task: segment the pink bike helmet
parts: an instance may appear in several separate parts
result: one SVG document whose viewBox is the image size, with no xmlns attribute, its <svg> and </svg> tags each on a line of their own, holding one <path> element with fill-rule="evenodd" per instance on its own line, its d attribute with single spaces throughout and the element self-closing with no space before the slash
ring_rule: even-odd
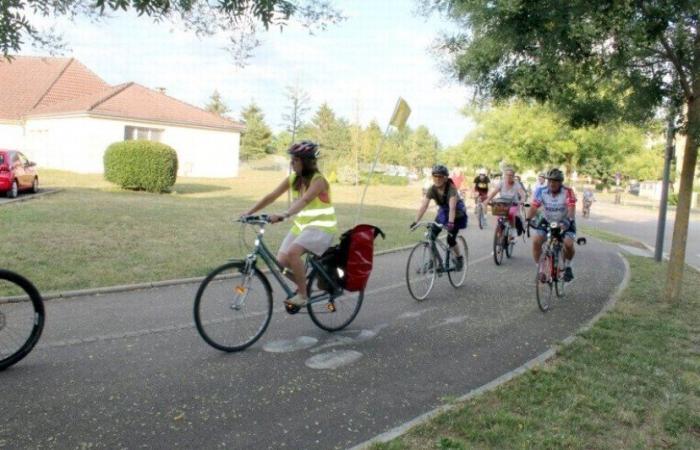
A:
<svg viewBox="0 0 700 450">
<path fill-rule="evenodd" d="M 289 155 L 298 157 L 306 159 L 317 159 L 320 153 L 318 144 L 308 140 L 304 140 L 293 144 L 287 150 Z"/>
</svg>

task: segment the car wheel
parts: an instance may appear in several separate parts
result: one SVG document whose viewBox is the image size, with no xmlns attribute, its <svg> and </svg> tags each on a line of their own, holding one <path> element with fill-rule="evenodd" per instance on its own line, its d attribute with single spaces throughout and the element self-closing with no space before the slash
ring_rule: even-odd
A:
<svg viewBox="0 0 700 450">
<path fill-rule="evenodd" d="M 17 180 L 13 180 L 10 190 L 7 193 L 7 197 L 10 198 L 16 198 L 18 194 L 18 185 Z"/>
<path fill-rule="evenodd" d="M 31 189 L 32 193 L 37 193 L 39 190 L 39 184 L 38 177 L 35 177 L 32 184 L 32 188 Z"/>
</svg>

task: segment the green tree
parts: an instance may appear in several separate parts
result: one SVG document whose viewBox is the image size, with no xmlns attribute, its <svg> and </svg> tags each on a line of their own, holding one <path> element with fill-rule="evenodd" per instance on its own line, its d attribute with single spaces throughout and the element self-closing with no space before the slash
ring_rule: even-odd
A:
<svg viewBox="0 0 700 450">
<path fill-rule="evenodd" d="M 630 178 L 642 181 L 651 181 L 660 180 L 662 176 L 664 161 L 664 149 L 663 145 L 647 148 L 626 158 L 622 166 L 622 173 Z"/>
<path fill-rule="evenodd" d="M 424 0 L 427 9 L 442 11 L 464 28 L 460 33 L 444 39 L 444 48 L 450 56 L 453 73 L 458 79 L 475 86 L 482 99 L 507 99 L 515 96 L 549 102 L 567 115 L 570 123 L 575 127 L 620 119 L 636 122 L 651 118 L 664 100 L 669 107 L 685 106 L 681 129 L 687 134 L 665 296 L 668 301 L 677 302 L 682 282 L 693 179 L 700 136 L 700 4 L 697 0 L 650 0 L 640 1 L 572 0 L 557 2 L 545 0 L 514 1 Z"/>
<path fill-rule="evenodd" d="M 344 119 L 338 118 L 327 103 L 323 103 L 319 108 L 312 120 L 309 129 L 312 139 L 318 143 L 321 147 L 322 165 L 324 171 L 331 171 L 336 169 L 339 162 L 345 158 L 348 154 L 350 139 L 349 125 Z"/>
<path fill-rule="evenodd" d="M 221 94 L 215 89 L 210 97 L 209 101 L 205 107 L 206 110 L 220 116 L 225 116 L 230 110 L 221 97 Z"/>
<path fill-rule="evenodd" d="M 37 27 L 36 21 L 26 13 L 31 12 L 36 16 L 71 19 L 80 16 L 85 16 L 93 20 L 105 19 L 115 11 L 134 11 L 141 15 L 151 17 L 155 22 L 168 21 L 200 36 L 211 36 L 221 32 L 229 37 L 229 50 L 240 65 L 250 57 L 252 52 L 260 43 L 256 36 L 261 26 L 266 30 L 271 26 L 282 30 L 292 20 L 311 30 L 321 29 L 344 20 L 344 16 L 327 0 L 224 0 L 213 2 L 202 0 L 174 1 L 150 0 L 97 0 L 93 3 L 75 0 L 12 0 L 0 2 L 0 51 L 6 58 L 12 53 L 19 53 L 23 44 L 29 41 L 35 45 L 57 50 L 63 49 L 64 43 L 60 36 L 55 35 L 50 26 L 46 31 Z"/>
<path fill-rule="evenodd" d="M 437 163 L 438 155 L 438 151 L 440 148 L 440 144 L 437 138 L 431 134 L 428 128 L 423 125 L 419 125 L 416 129 L 410 136 L 408 140 L 408 149 L 407 158 L 403 163 L 408 167 L 419 170 L 424 167 L 430 167 Z"/>
<path fill-rule="evenodd" d="M 260 108 L 253 102 L 242 111 L 242 119 L 245 124 L 246 128 L 241 137 L 241 158 L 247 160 L 258 159 L 273 150 L 272 145 L 272 134 L 270 129 L 264 121 L 264 116 Z"/>
<path fill-rule="evenodd" d="M 623 169 L 623 165 L 626 159 L 643 152 L 646 139 L 645 135 L 639 128 L 628 125 L 598 125 L 600 126 L 588 127 L 574 130 L 572 134 L 577 147 L 578 171 L 599 180 L 606 184 L 613 179 L 616 172 L 621 172 L 629 176 Z"/>
</svg>

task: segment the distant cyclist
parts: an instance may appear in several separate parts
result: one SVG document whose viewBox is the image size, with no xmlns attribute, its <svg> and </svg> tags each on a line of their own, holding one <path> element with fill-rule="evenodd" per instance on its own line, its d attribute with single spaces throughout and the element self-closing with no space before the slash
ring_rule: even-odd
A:
<svg viewBox="0 0 700 450">
<path fill-rule="evenodd" d="M 576 210 L 576 197 L 572 188 L 563 185 L 564 176 L 561 170 L 554 168 L 547 173 L 548 186 L 539 190 L 532 202 L 527 217 L 529 222 L 541 209 L 542 217 L 550 223 L 559 223 L 563 226 L 565 268 L 564 281 L 568 282 L 574 279 L 571 263 L 575 254 L 574 243 L 576 236 L 575 214 Z M 533 256 L 535 263 L 539 263 L 543 243 L 546 238 L 546 231 L 536 229 L 533 241 Z"/>
<path fill-rule="evenodd" d="M 535 185 L 533 192 L 533 198 L 537 196 L 538 192 L 542 189 L 547 187 L 546 173 L 542 172 L 538 175 L 537 183 Z"/>
<path fill-rule="evenodd" d="M 474 185 L 473 190 L 475 194 L 475 202 L 483 202 L 486 198 L 488 196 L 489 188 L 491 181 L 487 175 L 486 176 L 486 171 L 482 169 L 474 180 Z"/>
<path fill-rule="evenodd" d="M 411 225 L 411 229 L 420 221 L 429 206 L 430 200 L 434 200 L 438 207 L 438 213 L 435 222 L 443 225 L 448 232 L 447 241 L 451 249 L 457 256 L 457 263 L 454 270 L 461 271 L 464 261 L 464 255 L 461 255 L 458 247 L 456 244 L 456 237 L 460 229 L 467 228 L 467 220 L 466 209 L 463 201 L 459 198 L 459 194 L 451 179 L 449 177 L 449 170 L 443 165 L 435 165 L 432 169 L 433 184 L 427 191 L 417 213 L 415 221 Z M 431 230 L 433 239 L 441 232 L 441 227 L 433 226 Z"/>
<path fill-rule="evenodd" d="M 514 169 L 510 167 L 506 167 L 503 172 L 503 179 L 500 183 L 486 198 L 483 202 L 485 208 L 488 203 L 498 194 L 500 199 L 511 202 L 508 216 L 511 227 L 511 233 L 516 231 L 519 236 L 523 231 L 522 219 L 520 216 L 520 204 L 525 201 L 527 195 L 520 183 L 516 182 Z M 510 238 L 513 239 L 515 237 L 511 234 Z"/>
<path fill-rule="evenodd" d="M 593 191 L 589 188 L 585 188 L 583 194 L 583 209 L 582 213 L 584 217 L 590 217 L 590 209 L 595 199 Z"/>
<path fill-rule="evenodd" d="M 295 306 L 305 306 L 308 301 L 304 264 L 301 257 L 306 251 L 320 256 L 331 244 L 337 232 L 337 219 L 330 195 L 330 184 L 317 169 L 318 145 L 310 141 L 303 141 L 290 145 L 288 153 L 291 157 L 292 174 L 247 211 L 243 215 L 251 215 L 269 205 L 291 188 L 293 201 L 286 212 L 269 216 L 272 223 L 280 222 L 296 214 L 290 231 L 283 241 L 278 252 L 277 259 L 285 267 L 291 270 L 293 279 L 298 288 L 296 295 L 285 302 Z"/>
</svg>

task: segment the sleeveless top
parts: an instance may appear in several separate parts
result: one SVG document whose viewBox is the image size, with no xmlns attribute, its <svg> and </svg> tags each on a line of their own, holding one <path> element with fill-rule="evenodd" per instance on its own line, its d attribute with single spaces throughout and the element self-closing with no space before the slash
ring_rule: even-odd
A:
<svg viewBox="0 0 700 450">
<path fill-rule="evenodd" d="M 315 228 L 330 234 L 337 234 L 337 220 L 334 207 L 331 202 L 330 195 L 330 184 L 329 190 L 315 198 L 298 213 L 294 216 L 291 232 L 293 235 L 298 236 L 305 229 L 309 227 Z M 289 182 L 292 193 L 293 200 L 297 200 L 303 194 L 293 186 L 296 179 L 296 173 L 289 176 Z M 316 172 L 313 176 L 311 182 L 318 178 L 324 178 L 320 173 Z"/>
</svg>

